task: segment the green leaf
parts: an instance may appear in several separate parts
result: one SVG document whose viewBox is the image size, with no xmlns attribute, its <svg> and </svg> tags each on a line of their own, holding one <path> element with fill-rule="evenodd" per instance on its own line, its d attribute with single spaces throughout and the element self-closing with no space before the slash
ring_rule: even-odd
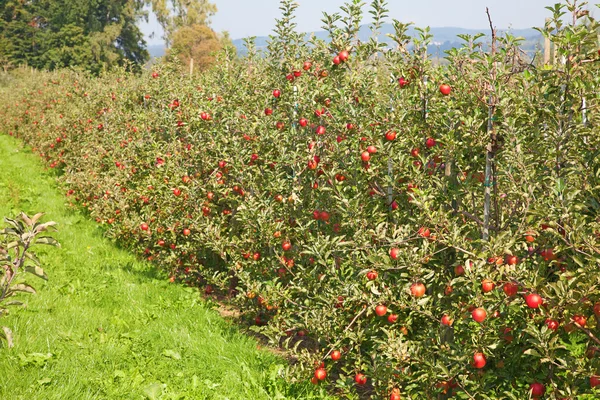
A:
<svg viewBox="0 0 600 400">
<path fill-rule="evenodd" d="M 11 305 L 19 306 L 23 306 L 24 308 L 25 304 L 23 302 L 19 301 L 10 301 L 3 304 L 6 306 L 13 306 Z"/>
<path fill-rule="evenodd" d="M 24 221 L 27 226 L 32 226 L 33 224 L 31 219 L 23 212 L 20 214 L 20 218 Z"/>
<path fill-rule="evenodd" d="M 51 237 L 47 236 L 41 236 L 43 237 L 38 237 L 35 241 L 36 244 L 42 244 L 54 246 L 56 247 L 60 247 L 60 245 L 57 240 Z"/>
<path fill-rule="evenodd" d="M 34 288 L 27 284 L 23 283 L 19 284 L 17 284 L 11 287 L 10 290 L 10 291 L 17 292 L 24 292 L 34 294 L 36 293 L 36 290 Z"/>
<path fill-rule="evenodd" d="M 44 271 L 41 267 L 37 266 L 28 266 L 23 270 L 45 280 L 48 280 L 48 278 Z"/>
<path fill-rule="evenodd" d="M 2 331 L 0 333 L 1 337 L 7 342 L 7 346 L 10 348 L 13 347 L 13 340 L 12 331 L 7 327 L 2 327 Z"/>
<path fill-rule="evenodd" d="M 52 380 L 52 379 L 47 377 L 39 380 L 36 382 L 41 386 L 47 386 L 51 384 Z"/>
<path fill-rule="evenodd" d="M 52 227 L 56 226 L 57 224 L 56 222 L 52 221 L 42 224 L 38 225 L 37 225 L 33 231 L 37 234 L 38 233 L 43 232 L 47 230 Z M 55 230 L 57 229 L 52 229 Z"/>
<path fill-rule="evenodd" d="M 14 228 L 14 232 L 20 234 L 23 232 L 23 228 L 22 224 L 18 221 L 13 219 L 5 218 L 5 222 L 12 226 Z"/>
<path fill-rule="evenodd" d="M 181 360 L 181 355 L 173 350 L 169 349 L 163 351 L 163 355 L 166 357 L 168 357 L 177 360 Z"/>
<path fill-rule="evenodd" d="M 29 251 L 25 253 L 25 257 L 27 258 L 37 265 L 41 264 L 35 253 Z"/>
<path fill-rule="evenodd" d="M 164 385 L 159 383 L 152 383 L 144 388 L 143 391 L 145 396 L 150 400 L 158 400 L 162 394 Z"/>
<path fill-rule="evenodd" d="M 45 214 L 43 213 L 38 213 L 34 215 L 31 219 L 32 224 L 36 224 L 39 219 Z"/>
<path fill-rule="evenodd" d="M 537 350 L 533 349 L 528 349 L 524 351 L 523 354 L 535 356 L 533 357 L 541 357 L 541 356 Z"/>
</svg>

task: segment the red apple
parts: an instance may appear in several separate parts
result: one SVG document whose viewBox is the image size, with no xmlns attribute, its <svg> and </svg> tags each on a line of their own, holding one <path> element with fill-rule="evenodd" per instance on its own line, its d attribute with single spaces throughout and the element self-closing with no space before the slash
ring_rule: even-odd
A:
<svg viewBox="0 0 600 400">
<path fill-rule="evenodd" d="M 390 396 L 389 400 L 401 400 L 401 396 L 398 390 L 396 389 L 393 390 L 395 391 L 391 393 Z"/>
<path fill-rule="evenodd" d="M 323 368 L 319 368 L 315 370 L 314 377 L 317 379 L 322 381 L 322 380 L 326 379 L 327 375 L 327 371 Z"/>
<path fill-rule="evenodd" d="M 472 317 L 476 322 L 481 323 L 486 319 L 487 315 L 486 311 L 482 308 L 477 308 L 472 311 Z"/>
<path fill-rule="evenodd" d="M 395 131 L 389 131 L 387 132 L 386 132 L 385 136 L 388 141 L 392 141 L 396 139 L 396 135 L 397 135 Z"/>
<path fill-rule="evenodd" d="M 593 307 L 593 311 L 596 316 L 600 318 L 600 302 L 596 302 Z"/>
<path fill-rule="evenodd" d="M 421 227 L 420 229 L 419 227 L 418 233 L 421 237 L 428 238 L 430 237 L 431 233 L 429 229 L 425 227 Z"/>
<path fill-rule="evenodd" d="M 587 323 L 587 319 L 585 316 L 581 315 L 574 315 L 572 318 L 573 322 L 582 327 L 585 327 Z"/>
<path fill-rule="evenodd" d="M 451 87 L 450 86 L 446 84 L 441 84 L 439 88 L 440 92 L 445 96 L 449 95 L 451 91 Z"/>
<path fill-rule="evenodd" d="M 377 279 L 378 275 L 377 271 L 372 270 L 372 271 L 367 272 L 366 276 L 368 280 L 370 280 L 372 281 Z"/>
<path fill-rule="evenodd" d="M 555 260 L 557 258 L 552 248 L 547 248 L 540 251 L 540 254 L 544 260 L 545 261 L 547 262 Z"/>
<path fill-rule="evenodd" d="M 386 314 L 387 312 L 387 307 L 383 305 L 378 305 L 375 309 L 375 313 L 380 317 Z"/>
<path fill-rule="evenodd" d="M 441 319 L 441 323 L 442 325 L 451 326 L 453 322 L 453 319 L 448 316 L 449 315 L 444 314 Z"/>
<path fill-rule="evenodd" d="M 473 366 L 478 369 L 485 367 L 486 363 L 486 358 L 484 354 L 479 352 L 476 352 L 473 356 Z"/>
<path fill-rule="evenodd" d="M 544 395 L 545 393 L 545 386 L 541 383 L 533 383 L 530 385 L 529 392 L 530 392 L 532 397 L 534 398 L 538 398 Z"/>
<path fill-rule="evenodd" d="M 390 258 L 393 260 L 397 260 L 400 253 L 400 249 L 396 248 L 391 248 L 389 252 Z"/>
<path fill-rule="evenodd" d="M 488 279 L 484 279 L 482 282 L 482 291 L 485 293 L 491 292 L 495 287 L 495 286 L 494 282 Z"/>
<path fill-rule="evenodd" d="M 359 385 L 365 385 L 367 381 L 367 377 L 363 374 L 361 373 L 359 373 L 355 375 L 355 382 Z"/>
<path fill-rule="evenodd" d="M 508 282 L 503 285 L 503 290 L 506 295 L 510 297 L 511 297 L 517 294 L 518 290 L 518 285 L 514 283 L 510 282 Z"/>
<path fill-rule="evenodd" d="M 514 339 L 513 335 L 509 334 L 512 330 L 513 329 L 509 327 L 505 327 L 503 330 L 503 335 L 502 333 L 503 338 L 506 342 L 511 343 Z"/>
<path fill-rule="evenodd" d="M 460 276 L 464 275 L 465 271 L 464 266 L 462 265 L 456 265 L 454 269 L 454 273 L 456 276 Z"/>
<path fill-rule="evenodd" d="M 532 293 L 525 296 L 525 300 L 528 307 L 536 309 L 540 307 L 540 306 L 543 302 L 543 300 L 541 296 L 535 293 Z"/>
<path fill-rule="evenodd" d="M 555 331 L 557 330 L 559 326 L 559 322 L 553 319 L 548 318 L 548 319 L 545 320 L 545 323 L 549 330 Z"/>
<path fill-rule="evenodd" d="M 519 263 L 518 257 L 517 257 L 513 255 L 506 255 L 505 258 L 505 263 L 509 265 L 515 265 Z"/>
<path fill-rule="evenodd" d="M 426 290 L 425 286 L 423 283 L 417 282 L 418 283 L 413 283 L 410 288 L 411 294 L 415 297 L 419 298 L 423 296 L 425 294 Z"/>
</svg>

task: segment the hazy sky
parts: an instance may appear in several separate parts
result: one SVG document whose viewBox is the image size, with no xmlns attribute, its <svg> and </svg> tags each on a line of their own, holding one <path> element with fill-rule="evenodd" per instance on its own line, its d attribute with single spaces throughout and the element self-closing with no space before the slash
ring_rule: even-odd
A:
<svg viewBox="0 0 600 400">
<path fill-rule="evenodd" d="M 456 27 L 479 29 L 487 29 L 488 25 L 484 8 L 489 7 L 495 25 L 499 28 L 526 28 L 543 25 L 544 19 L 551 14 L 544 7 L 560 2 L 560 0 L 388 0 L 389 20 L 393 18 L 403 22 L 414 22 L 417 26 Z M 235 39 L 251 36 L 266 36 L 272 33 L 275 18 L 280 17 L 279 0 L 212 0 L 217 6 L 218 12 L 212 19 L 212 28 L 219 32 L 229 31 L 231 38 Z M 302 32 L 320 30 L 323 11 L 330 13 L 337 11 L 348 0 L 297 0 L 299 7 L 296 12 L 297 30 Z M 160 43 L 161 30 L 154 18 L 147 24 L 143 24 L 142 29 L 147 37 L 152 31 L 156 32 L 155 38 L 147 39 L 150 45 Z M 368 22 L 370 15 L 365 12 L 365 22 Z M 371 1 L 367 1 L 366 12 Z"/>
</svg>

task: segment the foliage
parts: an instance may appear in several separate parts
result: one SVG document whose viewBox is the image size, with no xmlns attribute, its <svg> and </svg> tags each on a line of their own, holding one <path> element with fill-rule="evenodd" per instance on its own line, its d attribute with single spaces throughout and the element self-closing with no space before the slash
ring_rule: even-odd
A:
<svg viewBox="0 0 600 400">
<path fill-rule="evenodd" d="M 36 74 L 7 91 L 0 115 L 10 133 L 26 140 L 41 157 L 62 174 L 67 197 L 103 225 L 108 235 L 171 272 L 173 279 L 227 292 L 259 333 L 291 351 L 297 362 L 289 367 L 292 379 L 310 380 L 322 362 L 327 374 L 325 385 L 350 398 L 360 396 L 416 398 L 527 398 L 532 384 L 542 384 L 548 399 L 595 397 L 591 377 L 599 372 L 600 256 L 600 140 L 598 24 L 581 5 L 570 2 L 553 6 L 551 22 L 539 30 L 550 38 L 562 63 L 547 67 L 525 59 L 519 49 L 520 40 L 510 35 L 498 37 L 485 49 L 475 37 L 463 37 L 465 45 L 448 53 L 446 66 L 435 67 L 426 51 L 431 35 L 426 27 L 413 41 L 406 36 L 408 26 L 394 20 L 396 49 L 384 51 L 376 41 L 356 41 L 362 1 L 348 2 L 339 14 L 324 15 L 323 24 L 332 37 L 330 43 L 294 32 L 294 3 L 286 0 L 267 54 L 259 58 L 249 40 L 249 57 L 239 61 L 224 53 L 215 67 L 194 79 L 179 74 L 177 65 L 163 64 L 142 78 L 121 71 L 95 80 L 77 73 Z M 387 12 L 383 1 L 371 3 L 375 32 Z M 566 11 L 574 18 L 565 24 Z"/>
<path fill-rule="evenodd" d="M 178 31 L 183 28 L 192 28 L 198 25 L 208 26 L 210 21 L 209 18 L 217 12 L 216 5 L 207 0 L 147 0 L 152 6 L 154 12 L 165 33 L 165 39 L 168 44 L 173 44 Z M 207 34 L 201 32 L 202 37 Z"/>
<path fill-rule="evenodd" d="M 60 246 L 58 242 L 50 236 L 41 236 L 45 232 L 55 227 L 55 222 L 40 223 L 39 221 L 43 214 L 39 213 L 30 218 L 25 213 L 21 213 L 18 219 L 5 218 L 5 222 L 10 226 L 0 231 L 1 238 L 6 239 L 4 243 L 0 242 L 0 317 L 8 312 L 7 305 L 23 305 L 23 302 L 11 299 L 20 292 L 31 293 L 36 293 L 35 289 L 23 280 L 23 276 L 28 273 L 47 280 L 47 275 L 40 266 L 40 262 L 35 253 L 30 250 L 33 245 L 42 245 Z M 3 332 L 0 332 L 0 339 L 6 340 L 8 347 L 12 347 L 13 340 L 11 330 L 7 327 L 2 327 Z"/>
<path fill-rule="evenodd" d="M 169 283 L 165 274 L 102 237 L 97 224 L 66 205 L 63 193 L 56 187 L 55 178 L 18 140 L 2 134 L 0 138 L 0 215 L 9 215 L 20 209 L 27 211 L 43 208 L 60 223 L 60 231 L 53 235 L 62 245 L 60 249 L 40 247 L 37 253 L 52 270 L 51 283 L 38 287 L 38 294 L 30 298 L 26 308 L 16 309 L 1 321 L 10 326 L 15 336 L 14 348 L 2 350 L 0 360 L 0 399 L 90 400 L 103 399 L 198 399 L 235 398 L 264 400 L 279 399 L 327 399 L 323 388 L 314 388 L 309 384 L 289 384 L 283 380 L 280 372 L 286 364 L 282 358 L 257 346 L 257 341 L 241 333 L 234 321 L 222 318 L 214 309 L 218 305 L 211 301 L 201 301 L 196 289 Z"/>
<path fill-rule="evenodd" d="M 214 64 L 216 59 L 216 55 L 223 47 L 223 39 L 218 36 L 211 28 L 205 25 L 195 24 L 194 25 L 181 27 L 172 35 L 172 46 L 168 52 L 177 56 L 181 61 L 184 66 L 188 66 L 191 58 L 194 60 L 194 68 L 200 71 L 204 71 Z"/>
<path fill-rule="evenodd" d="M 76 66 L 96 74 L 103 70 L 122 64 L 126 61 L 139 65 L 144 63 L 149 56 L 146 50 L 142 34 L 136 24 L 143 15 L 142 4 L 139 0 L 97 0 L 84 2 L 75 0 L 47 0 L 28 2 L 8 0 L 0 3 L 0 61 L 6 66 L 27 65 L 42 69 L 53 69 Z"/>
</svg>

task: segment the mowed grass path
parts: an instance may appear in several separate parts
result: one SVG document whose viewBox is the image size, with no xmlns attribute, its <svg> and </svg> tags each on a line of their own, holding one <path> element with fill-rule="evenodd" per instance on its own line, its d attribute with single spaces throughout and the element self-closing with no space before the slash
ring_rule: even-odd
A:
<svg viewBox="0 0 600 400">
<path fill-rule="evenodd" d="M 233 324 L 222 319 L 199 295 L 197 290 L 168 283 L 166 277 L 102 237 L 101 230 L 90 220 L 65 206 L 65 197 L 57 191 L 54 176 L 45 170 L 37 158 L 12 138 L 0 134 L 0 216 L 14 216 L 21 211 L 28 213 L 45 212 L 44 221 L 55 220 L 60 231 L 54 236 L 61 242 L 62 248 L 41 246 L 36 249 L 50 280 L 46 282 L 32 276 L 29 281 L 39 293 L 19 296 L 29 305 L 25 309 L 13 308 L 9 316 L 0 318 L 0 325 L 11 327 L 15 338 L 14 349 L 0 348 L 0 399 L 50 400 L 119 399 L 240 399 L 246 400 L 295 398 L 300 399 L 319 399 L 327 397 L 311 385 L 288 385 L 278 375 L 285 361 L 266 351 L 257 350 L 257 341 L 241 334 Z"/>
</svg>

